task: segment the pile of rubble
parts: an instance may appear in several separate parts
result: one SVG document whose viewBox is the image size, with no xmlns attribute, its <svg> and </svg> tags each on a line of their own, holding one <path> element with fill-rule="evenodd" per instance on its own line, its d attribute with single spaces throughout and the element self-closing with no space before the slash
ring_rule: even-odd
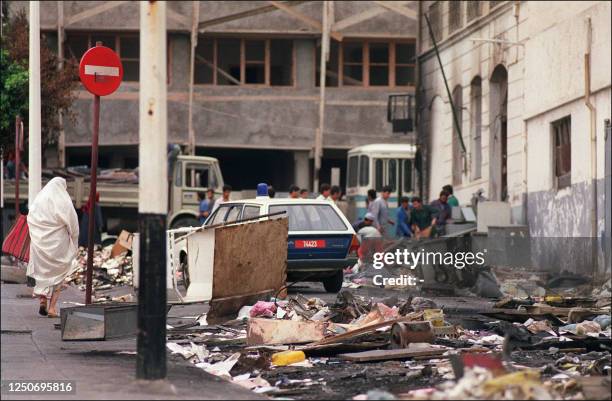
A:
<svg viewBox="0 0 612 401">
<path fill-rule="evenodd" d="M 110 245 L 103 248 L 94 250 L 93 265 L 93 276 L 92 285 L 94 290 L 107 290 L 117 286 L 128 285 L 132 283 L 132 255 L 126 250 L 113 257 L 112 252 L 114 245 Z M 87 266 L 87 248 L 80 247 L 74 262 L 76 265 L 73 274 L 66 278 L 66 282 L 78 285 L 80 289 L 84 291 L 85 287 Z M 101 302 L 107 300 L 103 297 L 96 301 Z"/>
<path fill-rule="evenodd" d="M 546 295 L 532 298 L 505 298 L 476 310 L 446 308 L 436 300 L 419 297 L 400 299 L 396 297 L 377 299 L 359 296 L 344 289 L 333 303 L 296 294 L 285 300 L 273 299 L 242 307 L 236 319 L 220 324 L 208 324 L 206 315 L 192 317 L 179 325 L 168 327 L 168 349 L 206 371 L 268 396 L 307 399 L 329 398 L 384 399 L 574 399 L 593 398 L 593 391 L 601 391 L 596 398 L 610 395 L 611 351 L 610 305 L 600 306 L 595 300 Z"/>
</svg>

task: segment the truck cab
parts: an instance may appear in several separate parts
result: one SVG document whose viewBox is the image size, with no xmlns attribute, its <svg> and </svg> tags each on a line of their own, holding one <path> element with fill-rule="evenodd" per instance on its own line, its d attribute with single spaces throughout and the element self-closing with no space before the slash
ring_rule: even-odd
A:
<svg viewBox="0 0 612 401">
<path fill-rule="evenodd" d="M 218 160 L 212 157 L 198 156 L 179 155 L 174 164 L 172 178 L 169 189 L 170 195 L 169 203 L 170 207 L 169 214 L 169 220 L 171 228 L 175 228 L 193 226 L 200 226 L 198 218 L 199 208 L 198 192 L 206 192 L 208 188 L 214 188 L 216 197 L 220 196 L 222 192 L 222 188 L 224 184 Z"/>
</svg>

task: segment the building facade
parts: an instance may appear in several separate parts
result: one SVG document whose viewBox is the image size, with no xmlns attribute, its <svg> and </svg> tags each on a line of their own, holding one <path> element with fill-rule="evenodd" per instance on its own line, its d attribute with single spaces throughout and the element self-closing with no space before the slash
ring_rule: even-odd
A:
<svg viewBox="0 0 612 401">
<path fill-rule="evenodd" d="M 323 1 L 317 1 L 210 1 L 202 2 L 175 1 L 167 3 L 168 85 L 168 133 L 171 142 L 188 146 L 191 116 L 197 154 L 218 157 L 225 179 L 237 189 L 253 189 L 258 182 L 268 182 L 284 192 L 291 183 L 311 189 L 315 132 L 319 125 L 319 72 Z M 346 152 L 352 147 L 372 143 L 403 143 L 410 140 L 408 135 L 393 134 L 387 119 L 387 100 L 390 93 L 414 93 L 416 70 L 417 9 L 415 2 L 377 2 L 344 1 L 330 3 L 329 21 L 331 41 L 329 59 L 327 63 L 321 182 L 330 182 L 332 168 L 340 168 L 341 185 L 345 182 Z M 99 164 L 103 167 L 137 167 L 138 107 L 139 79 L 139 7 L 137 2 L 50 1 L 41 3 L 41 29 L 51 46 L 66 58 L 78 60 L 87 49 L 99 41 L 119 52 L 124 68 L 124 82 L 116 93 L 102 99 Z M 49 149 L 44 160 L 48 166 L 64 162 L 68 165 L 89 165 L 92 109 L 90 93 L 80 89 L 75 106 L 76 121 L 66 121 L 58 153 Z M 10 12 L 27 7 L 27 2 L 10 2 Z M 195 46 L 193 87 L 191 83 L 191 45 Z"/>
<path fill-rule="evenodd" d="M 604 152 L 606 121 L 611 116 L 611 6 L 609 2 L 468 1 L 463 2 L 428 1 L 420 3 L 419 106 L 420 127 L 419 136 L 427 161 L 426 194 L 434 200 L 443 185 L 452 184 L 461 203 L 468 203 L 475 192 L 482 190 L 487 199 L 508 202 L 511 206 L 513 223 L 528 226 L 531 237 L 582 238 L 601 237 L 604 229 L 604 191 L 605 159 L 612 156 Z M 426 14 L 433 30 L 450 93 L 448 95 L 427 22 Z M 458 124 L 454 123 L 450 97 L 453 101 Z"/>
</svg>

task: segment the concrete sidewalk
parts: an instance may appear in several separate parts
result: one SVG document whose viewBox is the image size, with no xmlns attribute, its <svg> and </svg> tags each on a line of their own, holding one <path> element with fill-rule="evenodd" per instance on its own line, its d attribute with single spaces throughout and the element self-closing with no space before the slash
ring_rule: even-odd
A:
<svg viewBox="0 0 612 401">
<path fill-rule="evenodd" d="M 136 357 L 133 353 L 136 349 L 136 338 L 91 342 L 61 342 L 60 331 L 53 327 L 60 320 L 38 316 L 38 300 L 29 297 L 27 286 L 20 284 L 1 284 L 1 380 L 76 380 L 76 395 L 16 395 L 2 394 L 2 399 L 266 399 L 255 393 L 211 375 L 181 359 L 168 355 L 168 385 L 143 384 L 135 380 Z M 83 294 L 74 287 L 69 287 L 62 295 L 60 302 L 83 302 Z"/>
</svg>

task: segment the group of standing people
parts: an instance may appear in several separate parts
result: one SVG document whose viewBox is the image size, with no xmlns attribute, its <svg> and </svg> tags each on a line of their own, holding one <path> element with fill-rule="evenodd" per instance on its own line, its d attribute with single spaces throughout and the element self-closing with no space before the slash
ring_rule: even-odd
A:
<svg viewBox="0 0 612 401">
<path fill-rule="evenodd" d="M 399 200 L 400 206 L 396 209 L 395 222 L 390 218 L 388 200 L 391 196 L 392 188 L 388 186 L 383 187 L 379 197 L 373 188 L 368 191 L 366 203 L 367 211 L 363 219 L 357 222 L 354 226 L 356 232 L 362 237 L 388 237 L 392 231 L 390 226 L 395 226 L 395 236 L 399 238 L 407 237 L 422 238 L 428 238 L 446 234 L 446 223 L 451 219 L 452 207 L 460 206 L 458 200 L 453 194 L 453 189 L 451 185 L 445 185 L 440 193 L 438 198 L 428 205 L 423 203 L 421 197 L 415 196 L 411 199 L 402 196 Z"/>
</svg>

